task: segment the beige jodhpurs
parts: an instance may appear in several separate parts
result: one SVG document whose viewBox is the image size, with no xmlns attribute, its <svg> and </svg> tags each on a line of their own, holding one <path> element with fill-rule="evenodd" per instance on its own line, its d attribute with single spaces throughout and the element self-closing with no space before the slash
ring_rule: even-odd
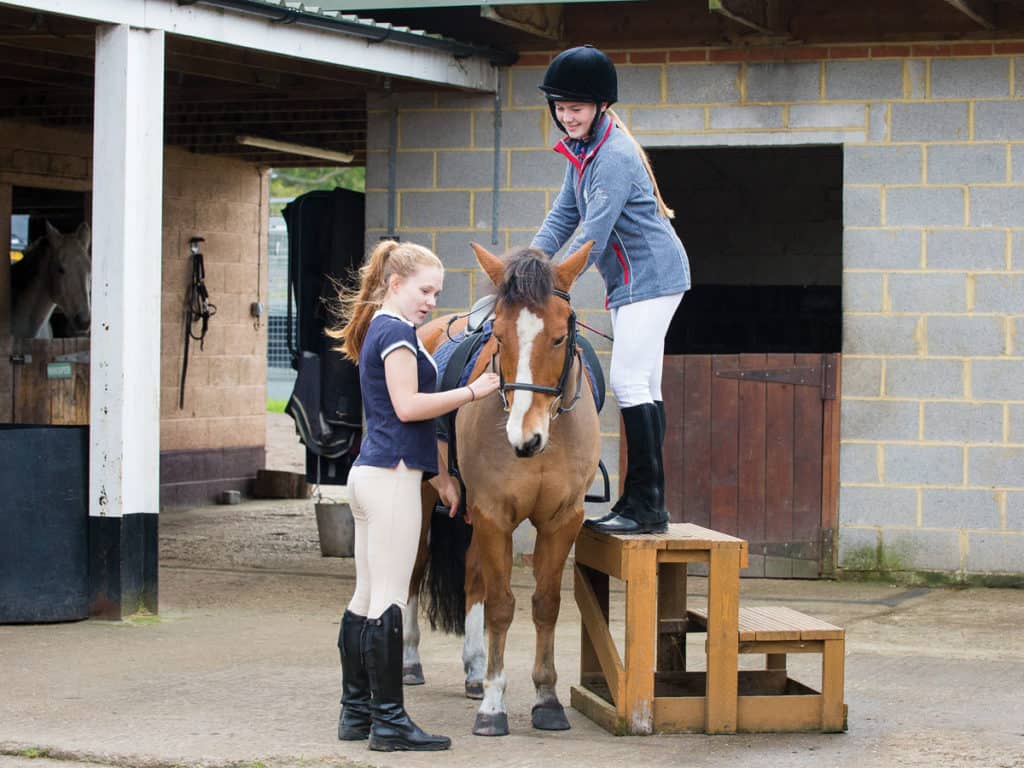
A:
<svg viewBox="0 0 1024 768">
<path fill-rule="evenodd" d="M 408 468 L 403 461 L 396 468 L 383 468 L 359 465 L 352 468 L 349 473 L 348 488 L 355 526 L 356 587 L 348 608 L 355 615 L 378 619 L 391 604 L 398 604 L 404 612 L 407 606 L 410 581 L 416 558 L 421 528 L 421 492 L 422 470 Z"/>
</svg>

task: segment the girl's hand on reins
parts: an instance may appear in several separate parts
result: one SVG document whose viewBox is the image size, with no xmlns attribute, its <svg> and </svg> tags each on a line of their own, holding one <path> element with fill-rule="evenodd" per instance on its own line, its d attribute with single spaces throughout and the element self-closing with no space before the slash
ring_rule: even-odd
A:
<svg viewBox="0 0 1024 768">
<path fill-rule="evenodd" d="M 467 386 L 473 393 L 473 400 L 478 400 L 496 391 L 500 384 L 499 378 L 497 374 L 492 372 L 488 372 L 483 374 Z"/>
</svg>

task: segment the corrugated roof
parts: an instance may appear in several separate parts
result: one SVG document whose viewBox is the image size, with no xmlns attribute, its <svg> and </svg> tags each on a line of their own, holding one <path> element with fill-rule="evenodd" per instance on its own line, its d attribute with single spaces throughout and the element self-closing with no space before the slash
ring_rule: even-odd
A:
<svg viewBox="0 0 1024 768">
<path fill-rule="evenodd" d="M 341 11 L 324 9 L 315 3 L 304 3 L 297 0 L 193 0 L 199 2 L 269 15 L 280 12 L 282 21 L 293 23 L 304 23 L 323 28 L 331 28 L 381 42 L 390 41 L 402 44 L 447 50 L 457 56 L 480 56 L 489 59 L 492 63 L 504 65 L 514 63 L 518 54 L 483 45 L 461 41 L 424 30 L 382 22 Z"/>
</svg>

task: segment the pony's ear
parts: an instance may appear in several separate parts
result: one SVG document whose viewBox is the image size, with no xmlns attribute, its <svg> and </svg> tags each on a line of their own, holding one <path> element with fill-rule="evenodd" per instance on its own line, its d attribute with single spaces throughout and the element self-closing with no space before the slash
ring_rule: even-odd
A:
<svg viewBox="0 0 1024 768">
<path fill-rule="evenodd" d="M 501 258 L 491 253 L 477 243 L 470 243 L 480 265 L 491 281 L 496 288 L 500 287 L 504 279 L 505 265 Z"/>
<path fill-rule="evenodd" d="M 46 235 L 55 244 L 59 243 L 62 236 L 62 233 L 47 220 L 45 221 Z"/>
<path fill-rule="evenodd" d="M 88 249 L 91 241 L 91 230 L 89 224 L 83 221 L 75 231 L 74 236 L 80 243 L 84 249 Z"/>
<path fill-rule="evenodd" d="M 568 292 L 572 285 L 587 265 L 590 252 L 596 241 L 590 240 L 585 243 L 575 252 L 570 255 L 562 262 L 553 269 L 555 286 L 560 290 Z"/>
</svg>

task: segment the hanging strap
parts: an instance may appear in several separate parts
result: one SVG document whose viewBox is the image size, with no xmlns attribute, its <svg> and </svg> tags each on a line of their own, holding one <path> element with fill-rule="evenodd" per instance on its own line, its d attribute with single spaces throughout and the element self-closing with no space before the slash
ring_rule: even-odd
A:
<svg viewBox="0 0 1024 768">
<path fill-rule="evenodd" d="M 208 331 L 210 318 L 216 314 L 216 306 L 209 301 L 209 293 L 205 285 L 205 268 L 202 254 L 199 250 L 199 243 L 204 242 L 204 238 L 194 237 L 189 240 L 192 257 L 192 269 L 190 285 L 186 296 L 185 315 L 185 328 L 184 351 L 179 390 L 179 410 L 183 409 L 185 388 L 188 367 L 190 339 L 198 340 L 202 351 L 205 338 Z M 201 323 L 198 335 L 193 331 L 192 326 L 197 322 Z"/>
</svg>

